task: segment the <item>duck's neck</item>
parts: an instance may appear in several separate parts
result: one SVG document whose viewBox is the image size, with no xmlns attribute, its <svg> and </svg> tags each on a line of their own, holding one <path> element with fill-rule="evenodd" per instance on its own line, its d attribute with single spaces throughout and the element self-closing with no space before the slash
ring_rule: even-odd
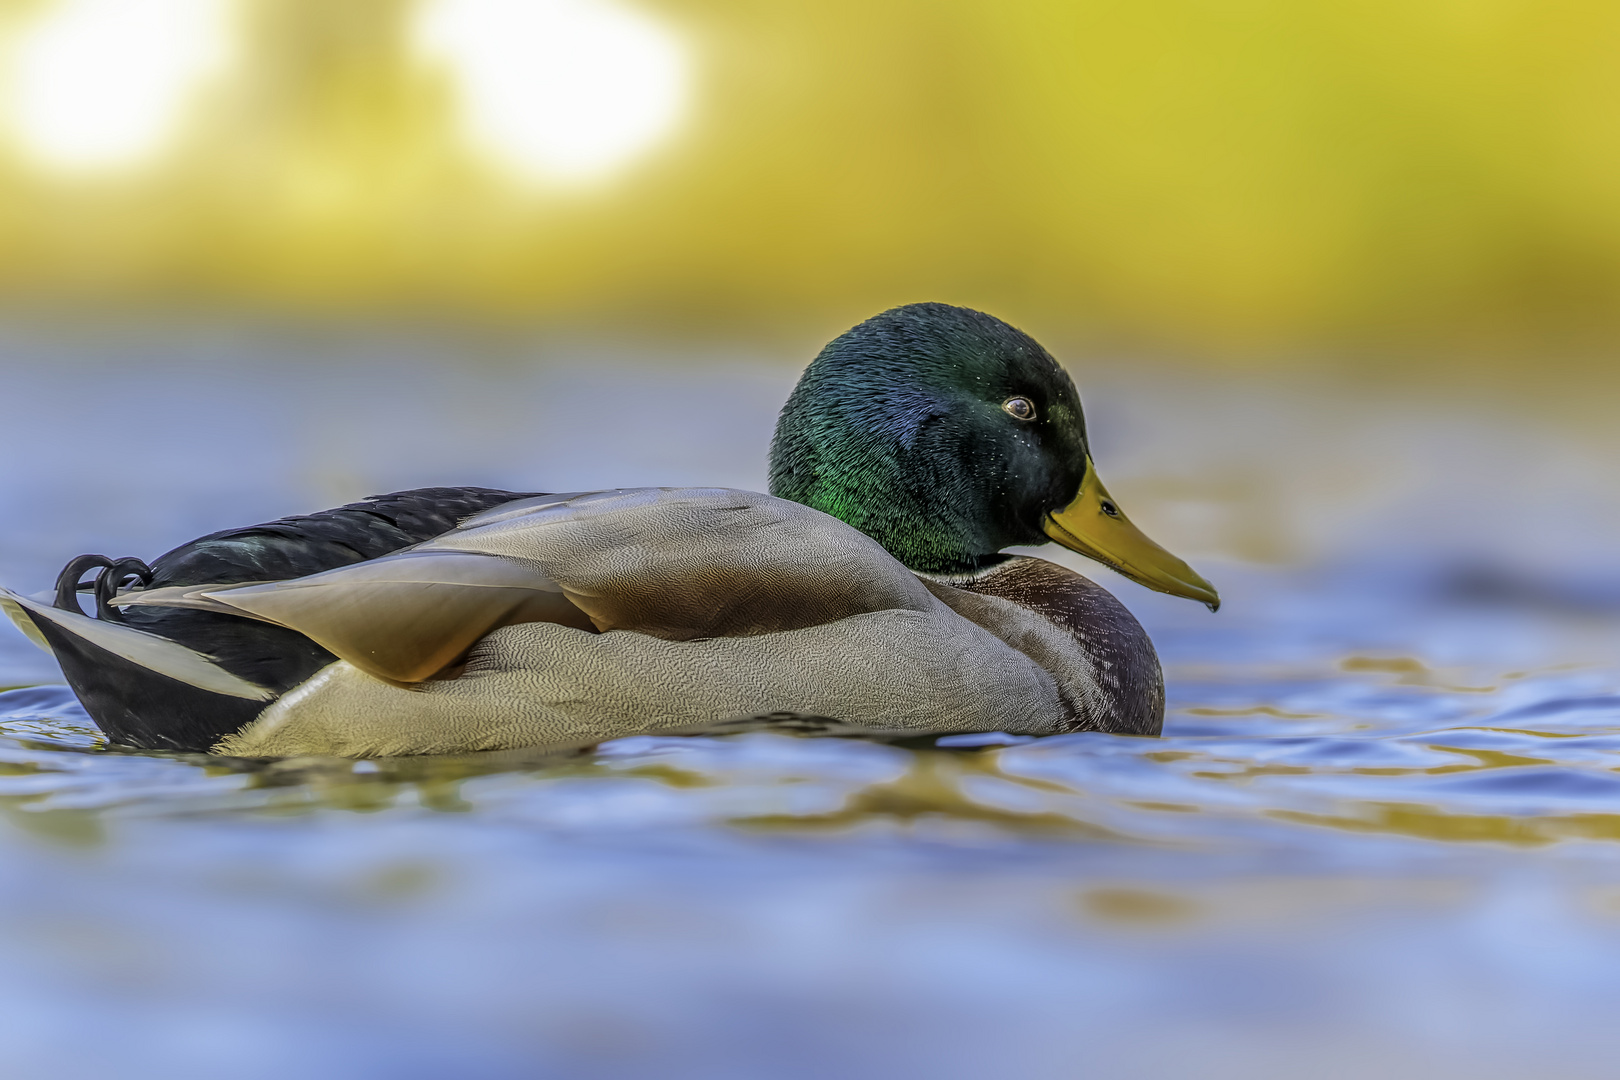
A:
<svg viewBox="0 0 1620 1080">
<path fill-rule="evenodd" d="M 855 462 L 826 457 L 805 446 L 798 455 L 781 451 L 780 438 L 772 456 L 770 494 L 819 509 L 869 535 L 912 571 L 939 576 L 972 574 L 1003 562 L 1001 529 L 977 493 L 947 470 L 930 470 L 923 476 L 889 456 L 873 454 Z"/>
</svg>

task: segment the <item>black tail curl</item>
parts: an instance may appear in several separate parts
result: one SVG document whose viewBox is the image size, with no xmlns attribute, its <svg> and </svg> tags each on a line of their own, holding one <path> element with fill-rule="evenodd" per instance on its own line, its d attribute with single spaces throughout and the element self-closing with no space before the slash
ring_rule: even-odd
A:
<svg viewBox="0 0 1620 1080">
<path fill-rule="evenodd" d="M 77 594 L 82 591 L 93 591 L 96 603 L 96 618 L 106 621 L 122 623 L 126 621 L 119 610 L 110 603 L 120 589 L 128 585 L 146 586 L 152 582 L 154 571 L 143 560 L 131 557 L 114 560 L 102 555 L 86 554 L 71 560 L 57 578 L 54 607 L 84 615 Z M 91 570 L 100 570 L 90 582 L 83 582 L 84 575 Z"/>
</svg>

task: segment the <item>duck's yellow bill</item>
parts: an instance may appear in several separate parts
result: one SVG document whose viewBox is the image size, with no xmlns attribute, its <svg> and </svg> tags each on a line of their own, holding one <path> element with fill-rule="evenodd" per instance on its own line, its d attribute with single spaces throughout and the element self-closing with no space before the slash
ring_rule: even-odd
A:
<svg viewBox="0 0 1620 1080">
<path fill-rule="evenodd" d="M 1088 456 L 1085 475 L 1077 496 L 1068 506 L 1047 516 L 1043 530 L 1052 540 L 1101 563 L 1136 582 L 1154 590 L 1203 602 L 1212 611 L 1218 610 L 1221 601 L 1214 587 L 1184 562 L 1150 539 L 1123 515 L 1099 479 L 1095 468 Z"/>
</svg>

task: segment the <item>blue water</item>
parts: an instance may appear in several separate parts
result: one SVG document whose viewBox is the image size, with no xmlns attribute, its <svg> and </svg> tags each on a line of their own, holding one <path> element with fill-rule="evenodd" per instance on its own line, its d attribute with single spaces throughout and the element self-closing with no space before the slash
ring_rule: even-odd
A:
<svg viewBox="0 0 1620 1080">
<path fill-rule="evenodd" d="M 1620 500 L 1608 433 L 1514 404 L 1312 382 L 1077 365 L 1104 477 L 1135 519 L 1218 582 L 1227 603 L 1218 616 L 1095 573 L 1140 615 L 1166 662 L 1166 736 L 953 737 L 934 747 L 766 729 L 708 738 L 625 738 L 584 754 L 525 753 L 369 762 L 303 759 L 264 765 L 110 750 L 21 634 L 0 634 L 0 687 L 0 731 L 0 1053 L 6 1077 L 1076 1077 L 1611 1077 L 1619 1048 L 1610 1013 L 1620 994 Z M 760 485 L 771 422 L 797 371 L 788 350 L 670 350 L 637 345 L 229 327 L 76 333 L 36 328 L 0 334 L 8 422 L 0 430 L 0 581 L 32 591 L 79 551 L 150 556 L 202 532 L 400 487 L 453 481 L 538 489 L 648 483 Z"/>
</svg>

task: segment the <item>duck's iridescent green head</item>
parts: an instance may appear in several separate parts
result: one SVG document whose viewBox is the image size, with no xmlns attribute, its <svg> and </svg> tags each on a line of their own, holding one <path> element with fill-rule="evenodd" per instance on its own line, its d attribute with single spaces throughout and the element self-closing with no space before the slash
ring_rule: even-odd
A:
<svg viewBox="0 0 1620 1080">
<path fill-rule="evenodd" d="M 827 345 L 805 372 L 781 413 L 771 451 L 770 492 L 834 515 L 871 536 L 914 571 L 938 574 L 966 573 L 999 562 L 1003 548 L 1055 541 L 1097 559 L 1149 587 L 1218 605 L 1214 587 L 1127 522 L 1104 490 L 1091 465 L 1081 405 L 1074 383 L 1044 348 L 1023 332 L 987 314 L 946 304 L 926 303 L 894 308 L 862 323 Z"/>
</svg>

